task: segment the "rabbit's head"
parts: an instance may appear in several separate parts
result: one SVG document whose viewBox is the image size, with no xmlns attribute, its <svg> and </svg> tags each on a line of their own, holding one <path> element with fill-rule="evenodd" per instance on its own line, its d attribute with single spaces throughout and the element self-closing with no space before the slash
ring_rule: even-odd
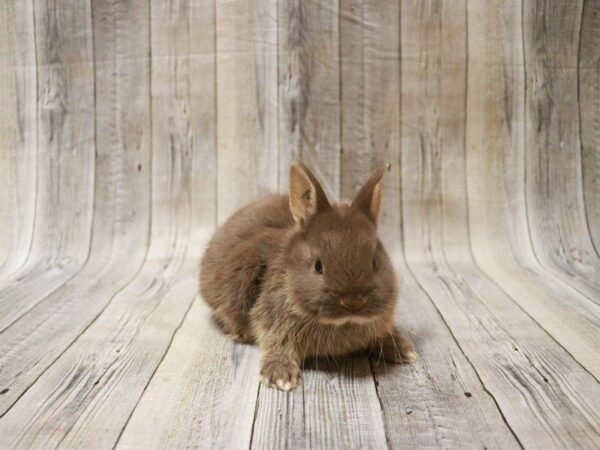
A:
<svg viewBox="0 0 600 450">
<path fill-rule="evenodd" d="M 285 268 L 287 289 L 296 312 L 325 324 L 340 325 L 351 323 L 387 322 L 392 316 L 397 294 L 396 279 L 392 265 L 377 235 L 377 223 L 381 202 L 383 176 L 389 168 L 389 164 L 375 171 L 362 186 L 351 204 L 334 205 L 330 204 L 319 182 L 307 167 L 295 161 L 290 168 L 289 205 L 296 227 L 285 253 Z"/>
</svg>

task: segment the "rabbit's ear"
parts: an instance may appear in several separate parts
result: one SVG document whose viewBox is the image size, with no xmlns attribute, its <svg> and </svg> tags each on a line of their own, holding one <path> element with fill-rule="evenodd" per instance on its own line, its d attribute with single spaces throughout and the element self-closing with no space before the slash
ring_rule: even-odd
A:
<svg viewBox="0 0 600 450">
<path fill-rule="evenodd" d="M 295 160 L 291 165 L 290 170 L 290 178 L 289 201 L 290 209 L 294 219 L 298 223 L 302 225 L 309 219 L 316 214 L 325 210 L 331 207 L 323 190 L 318 181 L 309 169 L 303 164 Z"/>
<path fill-rule="evenodd" d="M 385 165 L 375 170 L 369 178 L 363 185 L 352 202 L 352 206 L 365 214 L 373 221 L 376 225 L 380 209 L 382 192 L 382 179 L 385 173 L 390 170 L 391 166 L 388 162 Z"/>
</svg>

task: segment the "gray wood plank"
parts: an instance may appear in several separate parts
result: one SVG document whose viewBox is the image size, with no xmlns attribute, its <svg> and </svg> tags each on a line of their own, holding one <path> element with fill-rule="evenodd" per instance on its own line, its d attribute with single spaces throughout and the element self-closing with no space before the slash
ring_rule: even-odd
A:
<svg viewBox="0 0 600 450">
<path fill-rule="evenodd" d="M 36 208 L 36 226 L 33 237 L 31 259 L 44 267 L 52 265 L 62 267 L 87 260 L 91 228 L 92 209 L 88 207 L 92 201 L 94 181 L 93 175 L 95 150 L 93 46 L 90 5 L 82 7 L 71 0 L 49 3 L 35 0 L 34 8 L 36 48 L 38 115 L 38 152 Z"/>
<path fill-rule="evenodd" d="M 279 54 L 279 102 L 280 106 L 279 121 L 279 182 L 280 190 L 284 192 L 288 190 L 290 162 L 294 159 L 300 159 L 308 165 L 322 182 L 324 190 L 331 198 L 338 199 L 340 195 L 341 108 L 340 87 L 341 72 L 340 67 L 339 5 L 324 1 L 312 0 L 300 2 L 289 0 L 278 0 L 279 34 L 278 50 Z"/>
<path fill-rule="evenodd" d="M 0 280 L 6 279 L 10 275 L 19 270 L 26 260 L 31 242 L 34 224 L 37 138 L 37 77 L 33 6 L 31 2 L 5 2 L 0 9 L 0 57 L 3 62 L 0 72 L 0 97 L 3 101 L 0 124 L 0 145 L 3 150 L 0 154 L 1 185 L 0 190 L 0 214 L 3 232 L 0 238 Z"/>
<path fill-rule="evenodd" d="M 523 445 L 528 448 L 594 448 L 600 441 L 597 404 L 600 394 L 600 384 L 526 315 L 497 287 L 478 271 L 467 265 L 452 264 L 452 267 L 438 267 L 435 272 L 428 268 L 415 269 L 416 275 L 433 300 L 465 354 L 469 358 L 487 389 L 494 397 L 508 423 Z M 527 405 L 526 410 L 518 405 Z"/>
<path fill-rule="evenodd" d="M 277 390 L 260 395 L 256 410 L 256 416 L 253 428 L 252 448 L 260 449 L 303 448 L 308 448 L 306 436 L 305 418 L 306 412 L 305 408 L 304 387 L 300 386 L 296 391 L 286 392 Z M 266 388 L 262 385 L 258 388 L 263 392 Z M 303 376 L 306 377 L 306 369 Z"/>
<path fill-rule="evenodd" d="M 598 68 L 600 64 L 600 28 L 597 23 L 600 15 L 600 3 L 596 0 L 584 0 L 582 12 L 580 37 L 578 49 L 578 98 L 583 190 L 588 231 L 591 235 L 596 252 L 600 250 L 600 154 L 598 150 L 600 146 L 600 72 Z"/>
<path fill-rule="evenodd" d="M 107 278 L 118 273 L 117 286 L 125 280 L 125 287 L 116 294 L 107 298 L 104 290 L 98 288 L 81 314 L 85 318 L 94 307 L 102 306 L 91 326 L 84 331 L 2 418 L 0 430 L 11 435 L 10 446 L 28 448 L 32 446 L 105 447 L 114 445 L 148 383 L 169 346 L 175 330 L 181 323 L 196 293 L 196 260 L 185 256 L 190 245 L 192 197 L 189 193 L 193 165 L 191 152 L 176 146 L 157 146 L 152 156 L 153 178 L 152 192 L 156 192 L 156 206 L 152 211 L 152 228 L 150 245 L 143 265 L 129 282 L 124 275 L 129 267 L 136 268 L 137 264 L 123 267 L 122 261 L 113 264 L 99 281 L 113 285 Z M 130 28 L 126 22 L 120 22 L 117 28 L 130 29 L 130 43 L 129 52 L 149 44 L 143 29 Z M 107 17 L 117 21 L 130 16 L 117 9 L 128 5 L 109 5 L 95 17 L 101 21 Z M 140 153 L 121 153 L 121 164 L 131 163 L 130 157 L 150 156 L 150 148 L 140 147 Z M 125 63 L 143 64 L 144 60 L 128 57 Z M 145 101 L 149 102 L 149 83 L 145 84 Z M 150 170 L 133 166 L 134 170 L 143 175 Z M 149 14 L 149 9 L 135 8 L 136 13 Z M 101 22 L 96 31 L 104 32 Z M 141 127 L 142 133 L 147 133 L 148 127 Z M 112 124 L 120 126 L 125 121 Z"/>
<path fill-rule="evenodd" d="M 16 95 L 20 105 L 12 115 L 18 122 L 12 131 L 21 135 L 9 151 L 11 165 L 6 168 L 11 186 L 7 192 L 18 206 L 7 218 L 7 231 L 22 226 L 22 237 L 10 236 L 18 254 L 12 255 L 10 264 L 18 270 L 8 269 L 0 293 L 0 330 L 5 328 L 62 285 L 79 271 L 88 257 L 91 232 L 92 210 L 89 206 L 93 191 L 93 169 L 95 144 L 94 111 L 93 55 L 89 7 L 75 8 L 69 1 L 49 5 L 34 1 L 29 8 L 21 2 L 10 2 L 4 8 L 11 13 L 6 25 L 23 27 L 9 39 L 14 45 Z M 22 34 L 28 31 L 31 42 Z M 28 208 L 26 215 L 21 208 Z"/>
<path fill-rule="evenodd" d="M 470 247 L 466 196 L 465 141 L 463 120 L 455 121 L 458 112 L 465 104 L 464 73 L 461 84 L 452 85 L 447 80 L 438 85 L 432 71 L 432 79 L 417 80 L 415 89 L 438 96 L 431 98 L 431 104 L 413 119 L 424 142 L 419 152 L 403 152 L 403 211 L 407 261 L 416 278 L 442 316 L 460 347 L 473 366 L 486 389 L 495 399 L 507 423 L 525 447 L 539 448 L 558 447 L 597 447 L 599 436 L 597 412 L 594 406 L 600 392 L 600 384 L 585 370 L 503 291 L 480 271 L 473 262 Z M 454 63 L 464 50 L 463 46 L 447 36 L 440 41 L 449 44 L 441 63 Z M 452 23 L 445 30 L 465 30 L 459 23 Z M 418 135 L 405 123 L 407 131 L 415 140 Z"/>
<path fill-rule="evenodd" d="M 27 448 L 51 446 L 62 446 L 68 448 L 105 448 L 113 446 L 149 380 L 170 344 L 173 333 L 181 322 L 195 294 L 194 263 L 182 268 L 185 245 L 180 242 L 174 246 L 172 258 L 149 260 L 137 277 L 117 295 L 103 313 L 51 367 L 42 374 L 36 382 L 0 420 L 0 434 L 6 437 L 3 444 L 11 448 Z"/>
<path fill-rule="evenodd" d="M 537 256 L 543 265 L 597 303 L 600 292 L 600 259 L 588 232 L 582 187 L 581 145 L 578 98 L 578 63 L 583 2 L 556 1 L 543 6 L 535 2 L 524 0 L 523 25 L 525 39 L 526 87 L 526 200 L 532 242 Z"/>
<path fill-rule="evenodd" d="M 140 153 L 119 151 L 119 146 L 112 148 L 112 165 L 125 166 L 126 170 L 137 172 L 142 183 L 146 182 L 152 166 L 153 213 L 150 244 L 143 267 L 139 267 L 140 257 L 124 258 L 127 253 L 108 258 L 109 262 L 96 280 L 85 280 L 82 275 L 78 280 L 96 287 L 117 286 L 118 293 L 106 296 L 106 288 L 93 290 L 82 316 L 101 306 L 93 325 L 84 332 L 4 417 L 2 425 L 13 432 L 15 447 L 42 444 L 72 447 L 96 445 L 111 446 L 115 443 L 170 343 L 172 336 L 196 293 L 196 259 L 202 246 L 198 238 L 203 232 L 191 229 L 192 223 L 199 228 L 215 221 L 207 212 L 201 217 L 191 216 L 211 194 L 194 190 L 194 167 L 208 168 L 211 160 L 191 146 L 186 145 L 186 139 L 210 147 L 210 135 L 188 136 L 189 127 L 171 129 L 172 121 L 164 119 L 163 114 L 176 113 L 178 105 L 188 114 L 200 114 L 204 111 L 185 105 L 186 99 L 175 98 L 173 109 L 166 110 L 160 91 L 153 103 L 153 110 L 163 108 L 157 116 L 167 124 L 153 128 L 154 146 L 150 164 L 150 145 L 140 146 Z M 139 51 L 144 56 L 145 30 L 132 28 L 121 18 L 136 19 L 126 13 L 128 5 L 106 5 L 105 9 L 95 10 L 98 19 L 96 36 L 116 29 L 129 30 L 131 47 L 120 47 L 126 52 L 133 52 L 126 60 L 142 67 L 152 61 L 136 57 Z M 135 91 L 131 86 L 107 83 L 109 88 L 130 90 L 132 95 L 147 93 L 139 100 L 149 101 L 149 84 L 138 83 L 139 91 Z M 147 138 L 149 117 L 141 115 L 138 123 L 140 142 Z M 31 417 L 33 403 L 50 405 L 41 413 L 45 418 Z M 101 229 L 105 242 L 115 238 L 115 229 Z M 104 121 L 107 126 L 118 127 L 128 123 L 123 119 Z M 185 61 L 179 61 L 180 72 L 173 75 L 183 76 L 187 70 Z M 138 213 L 144 226 L 149 208 Z M 88 268 L 100 268 L 99 260 L 93 259 Z M 103 105 L 108 112 L 114 104 L 110 99 Z M 140 243 L 127 234 L 126 239 L 138 247 Z M 118 33 L 111 36 L 118 44 L 123 35 Z M 137 270 L 130 281 L 127 274 L 131 268 Z M 177 76 L 170 80 L 177 88 Z M 117 22 L 108 27 L 106 19 Z M 52 390 L 53 386 L 63 386 L 59 391 Z M 80 368 L 74 374 L 69 369 L 73 367 Z M 132 10 L 138 13 L 145 11 L 137 7 Z M 140 194 L 126 191 L 120 195 Z M 122 63 L 117 59 L 114 63 L 120 68 Z M 117 242 L 118 249 L 126 242 Z M 65 377 L 70 380 L 61 385 Z"/>
<path fill-rule="evenodd" d="M 525 75 L 522 42 L 521 3 L 517 2 L 498 2 L 492 6 L 480 4 L 469 6 L 469 50 L 471 60 L 480 61 L 470 67 L 468 80 L 466 177 L 468 186 L 469 224 L 474 257 L 479 267 L 515 300 L 533 318 L 558 341 L 589 371 L 599 378 L 600 318 L 598 306 L 539 264 L 529 239 L 525 197 L 525 128 L 524 111 Z"/>
<path fill-rule="evenodd" d="M 174 159 L 165 161 L 172 171 L 158 171 L 154 174 L 160 177 L 173 176 L 175 181 L 181 176 L 189 177 L 179 181 L 184 195 L 192 199 L 192 220 L 196 229 L 214 229 L 217 205 L 216 191 L 217 175 L 216 108 L 215 2 L 206 0 L 195 0 L 187 2 L 151 1 L 151 36 L 152 140 L 154 149 L 170 148 Z M 167 201 L 168 191 L 155 191 L 153 202 Z M 193 164 L 193 168 L 188 170 L 187 164 Z M 199 247 L 192 252 L 199 255 Z M 179 211 L 186 216 L 190 211 Z"/>
<path fill-rule="evenodd" d="M 302 385 L 295 391 L 288 393 L 266 388 L 261 385 L 252 443 L 252 448 L 339 448 L 374 449 L 387 447 L 381 412 L 372 375 L 368 361 L 364 355 L 355 355 L 335 360 L 326 360 L 310 361 L 306 363 L 302 373 Z"/>
<path fill-rule="evenodd" d="M 180 330 L 176 334 L 170 349 L 142 397 L 116 448 L 187 448 L 236 449 L 249 448 L 258 386 L 258 348 L 234 343 L 224 335 L 212 321 L 208 307 L 201 299 L 197 297 Z"/>
<path fill-rule="evenodd" d="M 389 251 L 394 253 L 400 250 L 401 229 L 400 204 L 400 129 L 401 125 L 400 108 L 400 2 L 396 0 L 379 1 L 350 1 L 341 3 L 340 20 L 341 70 L 342 148 L 340 173 L 341 193 L 342 199 L 351 200 L 373 169 L 387 162 L 391 163 L 391 171 L 385 175 L 381 213 L 378 223 L 381 238 Z"/>
<path fill-rule="evenodd" d="M 218 191 L 218 221 L 223 222 L 240 207 L 266 193 L 277 189 L 278 136 L 277 113 L 277 21 L 275 0 L 262 0 L 258 2 L 234 1 L 219 1 L 216 4 L 217 97 Z"/>
<path fill-rule="evenodd" d="M 451 212 L 454 219 L 467 217 L 466 205 L 460 201 L 464 196 L 464 190 L 448 182 L 457 177 L 464 163 L 464 155 L 453 153 L 453 158 L 446 158 L 445 177 L 441 176 L 441 156 L 452 150 L 464 151 L 464 135 L 466 87 L 467 38 L 466 1 L 411 1 L 402 3 L 402 93 L 402 189 L 403 226 L 407 227 L 416 221 L 429 222 L 437 232 L 444 225 L 441 220 L 437 221 L 443 192 L 447 201 L 453 205 Z M 406 251 L 417 257 L 423 244 L 439 252 L 441 233 L 404 234 L 404 244 Z M 445 251 L 450 258 L 468 246 L 468 236 L 464 229 L 458 229 L 451 239 L 445 240 Z M 426 261 L 427 253 L 420 253 L 420 257 Z M 446 182 L 442 191 L 441 182 Z"/>
<path fill-rule="evenodd" d="M 120 33 L 124 29 L 136 31 L 143 42 L 149 34 L 142 29 L 122 22 L 124 15 L 114 10 L 120 5 L 95 3 L 94 20 L 95 56 L 103 64 L 96 63 L 96 91 L 104 94 L 96 98 L 96 132 L 97 152 L 92 182 L 94 186 L 94 201 L 88 199 L 87 208 L 94 208 L 94 219 L 91 245 L 89 249 L 91 256 L 81 272 L 47 297 L 0 334 L 0 383 L 7 392 L 0 397 L 0 415 L 4 414 L 31 385 L 100 314 L 119 290 L 139 271 L 147 251 L 150 219 L 149 174 L 150 159 L 149 138 L 149 105 L 148 62 L 126 56 L 144 46 L 137 42 L 127 42 Z M 62 32 L 72 41 L 78 41 L 72 36 L 74 29 L 81 33 L 83 19 L 78 16 L 63 15 L 52 12 L 52 16 L 75 20 L 63 23 Z M 63 172 L 64 180 L 83 173 L 80 167 L 67 165 L 72 172 Z M 75 9 L 67 5 L 52 5 L 60 8 Z M 59 191 L 68 198 L 71 191 Z M 47 43 L 49 49 L 61 48 Z M 46 159 L 44 163 L 52 165 L 52 159 Z M 120 49 L 115 56 L 114 48 Z"/>
<path fill-rule="evenodd" d="M 420 358 L 411 365 L 378 364 L 373 360 L 378 392 L 384 415 L 388 440 L 391 448 L 519 448 L 519 443 L 506 423 L 493 397 L 482 383 L 477 372 L 456 342 L 440 314 L 403 263 L 398 262 L 403 280 L 400 285 L 399 303 L 396 322 L 414 341 Z"/>
<path fill-rule="evenodd" d="M 340 448 L 383 449 L 387 447 L 383 421 L 369 364 L 363 355 L 348 356 L 338 362 L 329 363 L 321 361 L 317 363 L 314 371 L 310 370 L 304 372 L 303 385 L 305 437 L 308 448 Z"/>
</svg>

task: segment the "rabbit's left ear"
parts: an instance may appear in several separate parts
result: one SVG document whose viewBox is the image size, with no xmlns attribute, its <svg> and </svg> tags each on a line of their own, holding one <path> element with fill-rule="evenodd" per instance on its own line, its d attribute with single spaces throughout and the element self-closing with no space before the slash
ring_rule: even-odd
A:
<svg viewBox="0 0 600 450">
<path fill-rule="evenodd" d="M 295 221 L 304 227 L 307 221 L 317 214 L 329 208 L 330 204 L 319 182 L 309 169 L 305 165 L 298 161 L 294 161 L 291 165 L 290 170 L 290 179 L 289 200 L 290 210 Z"/>
<path fill-rule="evenodd" d="M 385 173 L 390 170 L 391 166 L 388 162 L 385 165 L 374 171 L 366 182 L 362 186 L 352 202 L 352 206 L 365 214 L 370 218 L 372 222 L 376 224 L 380 210 L 382 191 L 382 179 Z"/>
</svg>

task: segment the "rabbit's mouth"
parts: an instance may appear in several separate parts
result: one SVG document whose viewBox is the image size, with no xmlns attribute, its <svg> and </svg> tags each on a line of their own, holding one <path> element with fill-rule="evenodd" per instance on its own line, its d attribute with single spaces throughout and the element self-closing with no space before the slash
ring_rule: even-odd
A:
<svg viewBox="0 0 600 450">
<path fill-rule="evenodd" d="M 317 316 L 317 320 L 325 324 L 338 326 L 348 324 L 361 324 L 361 325 L 370 323 L 379 319 L 378 314 L 371 308 L 347 307 L 343 306 L 334 312 L 332 311 L 327 311 L 321 308 Z"/>
<path fill-rule="evenodd" d="M 333 317 L 322 316 L 318 317 L 319 322 L 329 325 L 339 326 L 349 324 L 355 324 L 362 325 L 371 323 L 377 320 L 377 316 L 368 315 L 350 314 L 352 315 L 338 316 L 331 316 Z"/>
<path fill-rule="evenodd" d="M 319 307 L 318 319 L 320 322 L 332 325 L 342 325 L 350 323 L 355 324 L 367 324 L 379 319 L 381 311 L 375 305 L 373 299 L 366 295 L 360 295 L 358 296 L 342 296 L 337 298 L 326 306 Z"/>
<path fill-rule="evenodd" d="M 345 297 L 337 299 L 335 303 L 330 302 L 321 305 L 313 310 L 312 315 L 313 319 L 324 325 L 336 326 L 355 325 L 374 327 L 378 327 L 382 326 L 387 327 L 393 319 L 394 302 L 388 302 L 376 301 L 372 297 L 369 302 L 355 301 L 356 299 L 344 302 Z"/>
</svg>

